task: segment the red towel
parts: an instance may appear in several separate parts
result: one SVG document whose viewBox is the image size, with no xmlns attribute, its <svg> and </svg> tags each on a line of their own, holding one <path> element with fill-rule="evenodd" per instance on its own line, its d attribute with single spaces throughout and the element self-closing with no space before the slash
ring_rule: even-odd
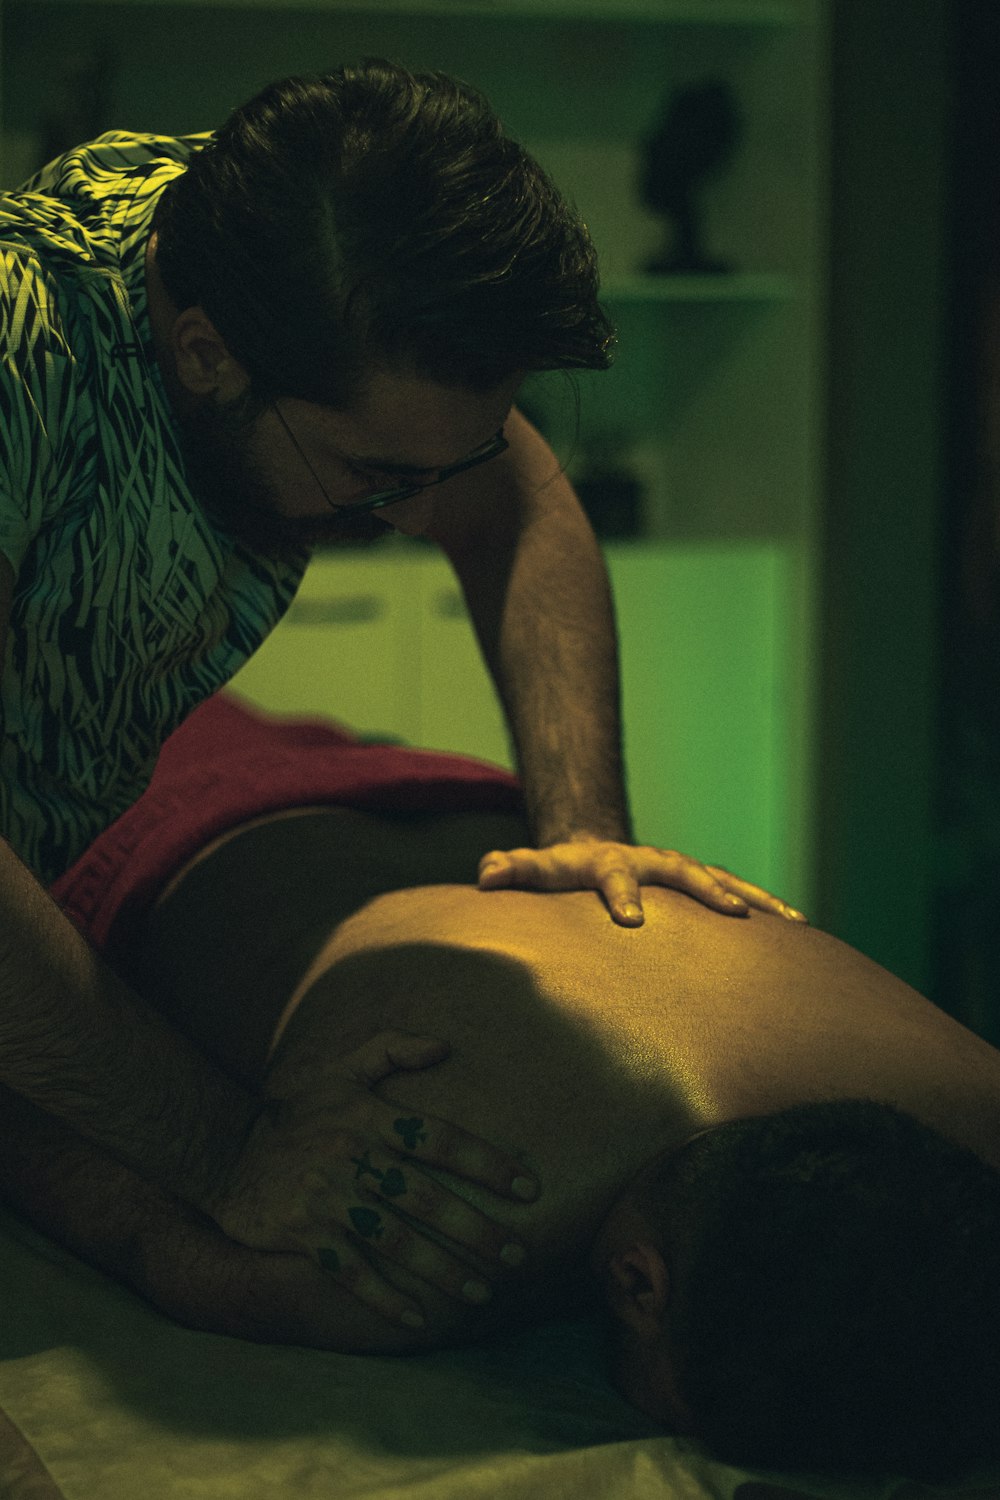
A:
<svg viewBox="0 0 1000 1500">
<path fill-rule="evenodd" d="M 84 855 L 51 887 L 51 896 L 97 949 L 106 947 L 114 925 L 138 918 L 175 872 L 213 838 L 250 819 L 280 809 L 324 802 L 373 811 L 518 811 L 523 808 L 518 782 L 508 771 L 461 755 L 363 743 L 342 727 L 316 719 L 269 716 L 250 710 L 231 696 L 217 694 L 199 706 L 164 744 L 152 781 L 142 797 L 99 836 Z"/>
</svg>

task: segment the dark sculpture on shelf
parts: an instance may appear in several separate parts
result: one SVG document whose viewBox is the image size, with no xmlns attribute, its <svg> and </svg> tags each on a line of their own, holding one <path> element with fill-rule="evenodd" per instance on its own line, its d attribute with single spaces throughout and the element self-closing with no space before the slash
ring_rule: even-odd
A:
<svg viewBox="0 0 1000 1500">
<path fill-rule="evenodd" d="M 642 205 L 672 221 L 669 247 L 647 263 L 645 269 L 651 273 L 680 274 L 726 273 L 734 268 L 705 253 L 697 196 L 703 186 L 729 166 L 742 134 L 742 122 L 731 86 L 720 81 L 710 81 L 678 91 L 669 99 L 654 132 L 644 140 L 644 162 L 640 185 Z"/>
</svg>

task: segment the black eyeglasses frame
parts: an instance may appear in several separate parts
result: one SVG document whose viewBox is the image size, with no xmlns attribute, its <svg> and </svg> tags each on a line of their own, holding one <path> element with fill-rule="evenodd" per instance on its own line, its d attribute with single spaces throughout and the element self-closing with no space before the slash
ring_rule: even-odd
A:
<svg viewBox="0 0 1000 1500">
<path fill-rule="evenodd" d="M 442 468 L 433 480 L 407 484 L 381 491 L 363 500 L 355 502 L 334 502 L 329 496 L 305 453 L 276 403 L 272 401 L 272 406 L 287 434 L 311 474 L 328 505 L 335 511 L 347 511 L 354 515 L 362 515 L 414 497 L 429 488 L 436 486 L 461 473 L 497 457 L 510 447 L 501 427 L 493 437 L 464 459 Z"/>
</svg>

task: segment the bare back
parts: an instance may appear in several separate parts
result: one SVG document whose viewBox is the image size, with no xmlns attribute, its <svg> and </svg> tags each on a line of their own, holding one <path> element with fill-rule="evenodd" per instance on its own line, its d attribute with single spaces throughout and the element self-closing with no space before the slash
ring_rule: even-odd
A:
<svg viewBox="0 0 1000 1500">
<path fill-rule="evenodd" d="M 862 1096 L 892 1102 L 1000 1168 L 1000 1053 L 858 952 L 817 930 L 755 913 L 745 920 L 723 917 L 674 892 L 645 888 L 646 923 L 641 929 L 617 928 L 593 893 L 479 892 L 472 884 L 405 884 L 454 864 L 455 828 L 436 861 L 432 825 L 408 831 L 385 820 L 328 811 L 260 828 L 256 853 L 271 839 L 268 857 L 247 861 L 254 834 L 243 835 L 247 894 L 281 866 L 280 841 L 295 855 L 299 879 L 273 880 L 244 932 L 205 919 L 200 939 L 190 908 L 184 921 L 188 972 L 197 967 L 199 948 L 212 943 L 211 972 L 240 971 L 252 926 L 274 979 L 258 1031 L 279 1038 L 272 1065 L 275 1082 L 306 1084 L 316 1059 L 340 1055 L 386 1026 L 445 1037 L 453 1047 L 449 1059 L 431 1070 L 391 1077 L 380 1091 L 410 1110 L 435 1114 L 511 1149 L 541 1176 L 543 1195 L 530 1207 L 500 1202 L 453 1178 L 448 1184 L 520 1234 L 530 1245 L 538 1292 L 567 1286 L 608 1209 L 642 1165 L 702 1126 L 812 1100 Z M 374 866 L 390 858 L 401 886 L 357 902 Z M 199 903 L 211 902 L 211 856 L 203 863 Z M 227 905 L 239 909 L 234 863 L 226 879 Z M 185 914 L 180 883 L 172 920 Z M 495 841 L 472 840 L 480 852 Z M 170 931 L 169 900 L 161 914 Z M 492 1315 L 506 1316 L 502 1298 Z"/>
<path fill-rule="evenodd" d="M 394 1080 L 391 1092 L 519 1149 L 544 1173 L 547 1163 L 579 1194 L 601 1160 L 620 1182 L 679 1135 L 737 1115 L 765 1113 L 810 1100 L 863 1096 L 890 1101 L 1000 1168 L 1000 1054 L 860 953 L 814 929 L 755 913 L 743 920 L 722 917 L 682 895 L 653 887 L 643 891 L 647 922 L 640 930 L 617 927 L 591 893 L 480 892 L 472 886 L 421 887 L 382 895 L 340 925 L 305 974 L 278 1048 L 278 1067 L 307 1066 L 306 1038 L 341 1048 L 355 1045 L 382 1025 L 448 1036 L 453 1056 L 433 1073 Z"/>
</svg>

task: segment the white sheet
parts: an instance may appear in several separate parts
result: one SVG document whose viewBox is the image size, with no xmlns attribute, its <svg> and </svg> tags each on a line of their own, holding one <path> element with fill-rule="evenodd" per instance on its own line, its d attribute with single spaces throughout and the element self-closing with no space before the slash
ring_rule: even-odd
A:
<svg viewBox="0 0 1000 1500">
<path fill-rule="evenodd" d="M 179 1328 L 9 1215 L 0 1214 L 0 1408 L 30 1444 L 58 1490 L 0 1473 L 0 1497 L 64 1496 L 66 1500 L 480 1500 L 666 1500 L 777 1500 L 788 1495 L 857 1500 L 902 1499 L 901 1485 L 843 1487 L 801 1479 L 751 1484 L 748 1474 L 713 1462 L 679 1441 L 655 1435 L 643 1418 L 619 1398 L 603 1376 L 595 1330 L 584 1323 L 553 1324 L 490 1347 L 401 1359 L 348 1356 L 251 1344 Z M 983 1500 L 1000 1498 L 1000 1482 L 975 1491 Z"/>
</svg>

